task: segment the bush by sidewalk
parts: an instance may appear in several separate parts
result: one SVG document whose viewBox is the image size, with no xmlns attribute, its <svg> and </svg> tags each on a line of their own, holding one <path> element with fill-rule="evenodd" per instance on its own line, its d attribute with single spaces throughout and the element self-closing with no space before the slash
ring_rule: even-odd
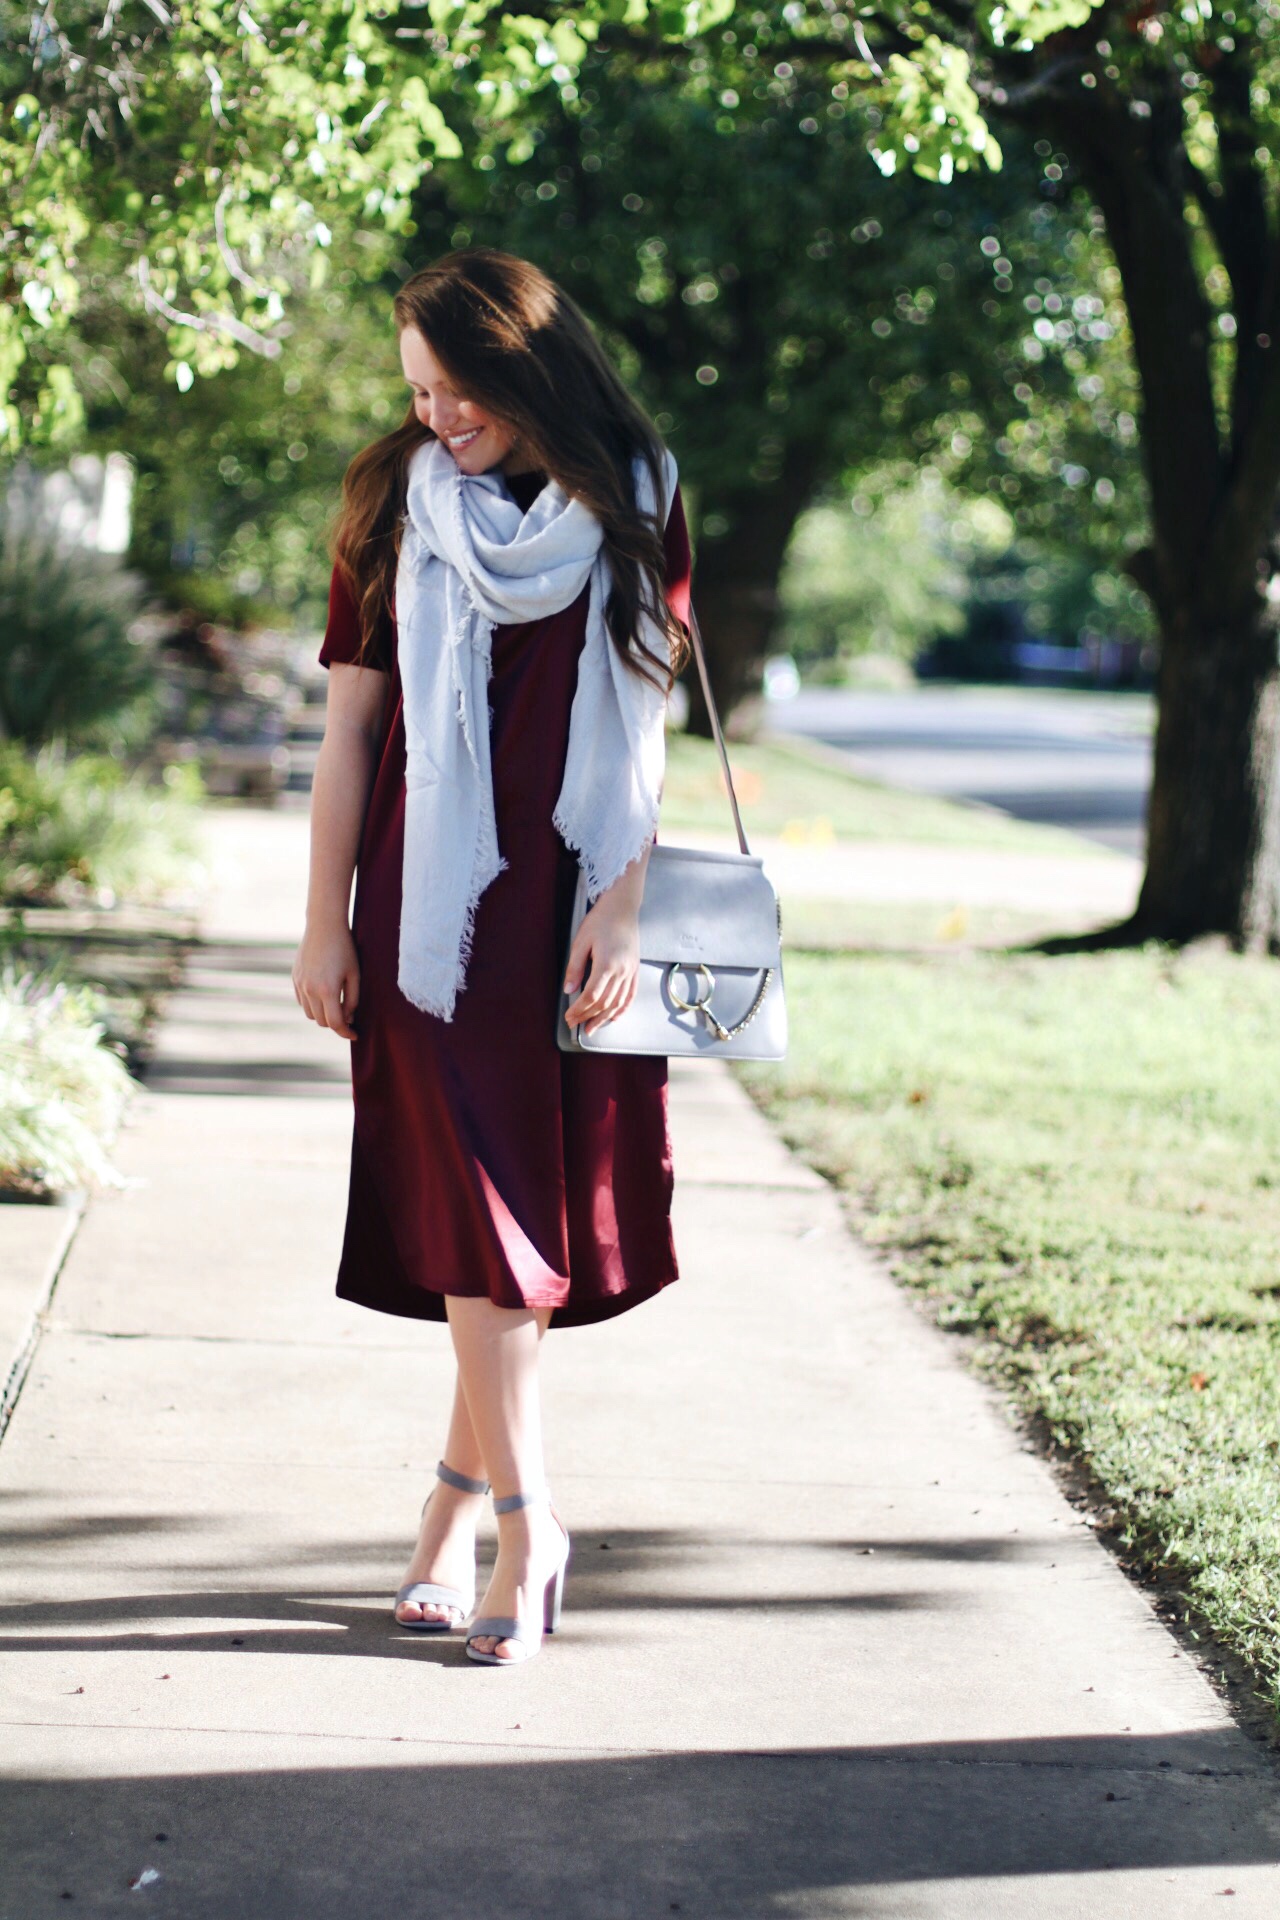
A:
<svg viewBox="0 0 1280 1920">
<path fill-rule="evenodd" d="M 151 700 L 151 655 L 133 631 L 144 597 L 143 583 L 111 556 L 77 544 L 11 491 L 0 500 L 0 736 L 35 747 L 51 739 L 102 746 L 107 731 L 144 729 Z"/>
<path fill-rule="evenodd" d="M 190 923 L 189 907 L 203 874 L 198 838 L 200 780 L 194 769 L 174 769 L 159 786 L 107 755 L 68 755 L 51 746 L 32 752 L 8 741 L 0 745 L 0 951 L 8 957 L 0 976 L 0 1190 L 32 1197 L 117 1181 L 107 1151 L 131 1083 L 129 1068 L 143 1057 L 161 992 L 173 984 Z"/>
<path fill-rule="evenodd" d="M 906 956 L 786 953 L 794 1041 L 786 1064 L 744 1070 L 750 1088 L 790 1142 L 839 1185 L 863 1234 L 888 1249 L 898 1276 L 927 1292 L 942 1324 L 972 1333 L 980 1355 L 1091 1472 L 1125 1554 L 1175 1588 L 1188 1615 L 1248 1661 L 1274 1706 L 1280 1710 L 1280 1128 L 1280 975 L 1274 962 L 1213 950 L 1177 954 L 1153 949 L 1051 958 L 1010 952 Z"/>
<path fill-rule="evenodd" d="M 81 1186 L 100 1187 L 121 1184 L 107 1149 L 122 1116 L 133 1083 L 119 1053 L 106 1043 L 93 991 L 6 966 L 0 970 L 0 1191 L 38 1199 Z"/>
<path fill-rule="evenodd" d="M 88 900 L 109 905 L 119 898 L 153 900 L 198 879 L 197 805 L 202 789 L 198 773 L 191 767 L 172 767 L 158 786 L 109 755 L 68 755 L 50 746 L 32 752 L 13 742 L 0 743 L 0 902 L 26 904 Z"/>
</svg>

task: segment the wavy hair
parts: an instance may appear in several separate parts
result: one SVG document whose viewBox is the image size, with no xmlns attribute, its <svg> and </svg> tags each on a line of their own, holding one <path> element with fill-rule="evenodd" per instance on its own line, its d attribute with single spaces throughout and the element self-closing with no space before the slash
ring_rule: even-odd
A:
<svg viewBox="0 0 1280 1920">
<path fill-rule="evenodd" d="M 687 636 L 666 601 L 663 528 L 636 506 L 632 462 L 642 457 L 652 477 L 655 498 L 662 499 L 663 441 L 610 363 L 585 316 L 569 296 L 534 264 L 496 249 L 476 247 L 453 251 L 409 277 L 394 297 L 396 333 L 413 326 L 427 342 L 458 396 L 480 404 L 520 441 L 522 454 L 591 510 L 600 523 L 613 583 L 605 613 L 610 636 L 629 668 L 668 691 L 689 652 Z M 433 437 L 411 407 L 397 428 L 360 451 L 349 464 L 330 549 L 358 608 L 361 636 L 357 664 L 375 659 L 380 637 L 389 630 L 409 460 L 416 446 Z M 646 614 L 668 641 L 668 660 L 638 637 Z"/>
</svg>

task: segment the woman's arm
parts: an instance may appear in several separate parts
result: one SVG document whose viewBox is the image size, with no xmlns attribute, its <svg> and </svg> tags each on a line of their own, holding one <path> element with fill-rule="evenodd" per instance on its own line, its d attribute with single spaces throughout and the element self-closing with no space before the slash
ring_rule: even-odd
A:
<svg viewBox="0 0 1280 1920">
<path fill-rule="evenodd" d="M 580 1023 L 587 1034 L 624 1012 L 635 997 L 639 968 L 639 913 L 650 850 L 649 845 L 624 871 L 617 881 L 597 898 L 583 920 L 570 950 L 564 982 L 565 992 L 581 994 L 566 1008 L 565 1019 L 570 1028 Z M 582 982 L 589 963 L 590 971 L 585 987 Z"/>
<path fill-rule="evenodd" d="M 356 1038 L 353 1022 L 359 996 L 359 965 L 349 923 L 349 903 L 359 844 L 383 736 L 389 676 L 378 669 L 337 663 L 331 664 L 324 736 L 315 767 L 311 807 L 310 868 L 305 930 L 291 971 L 295 995 L 306 1016 L 348 1040 Z"/>
</svg>

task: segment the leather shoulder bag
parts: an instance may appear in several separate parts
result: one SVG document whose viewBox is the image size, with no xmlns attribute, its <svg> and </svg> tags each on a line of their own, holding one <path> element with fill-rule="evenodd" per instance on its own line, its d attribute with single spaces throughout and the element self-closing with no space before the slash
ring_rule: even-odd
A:
<svg viewBox="0 0 1280 1920">
<path fill-rule="evenodd" d="M 781 957 L 781 917 L 777 898 L 759 857 L 750 854 L 696 619 L 690 610 L 690 637 L 732 811 L 739 849 L 736 854 L 654 843 L 650 850 L 639 917 L 640 967 L 635 996 L 626 1010 L 588 1036 L 565 1022 L 564 1011 L 574 996 L 562 992 L 556 1033 L 562 1051 L 777 1060 L 786 1056 L 787 1028 Z M 569 936 L 570 946 L 590 905 L 583 874 L 579 873 Z"/>
</svg>

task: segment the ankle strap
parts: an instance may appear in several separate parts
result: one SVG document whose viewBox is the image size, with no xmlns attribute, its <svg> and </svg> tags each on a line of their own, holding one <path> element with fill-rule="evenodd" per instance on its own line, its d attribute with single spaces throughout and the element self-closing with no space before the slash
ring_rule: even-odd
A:
<svg viewBox="0 0 1280 1920">
<path fill-rule="evenodd" d="M 520 1492 L 494 1499 L 493 1506 L 495 1514 L 501 1514 L 522 1509 L 549 1500 L 549 1488 L 538 1492 Z"/>
<path fill-rule="evenodd" d="M 437 1463 L 436 1474 L 439 1479 L 459 1491 L 479 1495 L 489 1491 L 489 1483 L 485 1480 L 468 1477 L 451 1468 L 443 1460 Z"/>
</svg>

